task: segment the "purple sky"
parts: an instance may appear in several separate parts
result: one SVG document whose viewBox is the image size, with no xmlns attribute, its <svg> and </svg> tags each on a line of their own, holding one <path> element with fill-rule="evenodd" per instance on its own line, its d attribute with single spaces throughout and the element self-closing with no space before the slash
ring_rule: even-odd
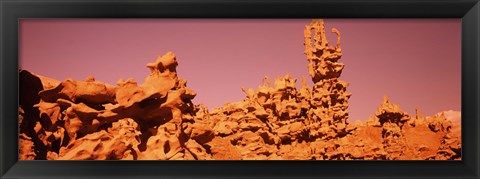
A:
<svg viewBox="0 0 480 179">
<path fill-rule="evenodd" d="M 170 50 L 176 54 L 179 65 L 177 69 L 178 75 L 188 81 L 188 86 L 198 93 L 193 103 L 205 103 L 210 109 L 221 106 L 226 102 L 239 101 L 245 97 L 240 87 L 255 88 L 261 84 L 262 78 L 266 75 L 273 79 L 288 72 L 297 79 L 297 86 L 301 81 L 301 76 L 307 77 L 308 84 L 312 85 L 307 69 L 307 61 L 303 52 L 303 29 L 310 23 L 311 19 L 271 20 L 264 19 L 248 20 L 169 20 L 164 19 L 152 20 L 75 20 L 59 19 L 55 20 L 25 19 L 20 21 L 20 67 L 41 75 L 61 80 L 71 77 L 77 80 L 82 80 L 92 74 L 97 80 L 115 85 L 118 79 L 131 77 L 141 84 L 150 71 L 144 66 Z M 341 60 L 346 66 L 340 79 L 351 83 L 347 90 L 354 93 L 349 101 L 350 121 L 365 120 L 374 113 L 385 95 L 407 112 L 413 115 L 416 105 L 426 115 L 431 115 L 444 110 L 460 110 L 461 94 L 461 19 L 423 19 L 419 20 L 405 19 L 325 19 L 328 39 L 331 45 L 335 45 L 337 36 L 329 31 L 333 26 L 341 32 L 343 57 Z"/>
</svg>

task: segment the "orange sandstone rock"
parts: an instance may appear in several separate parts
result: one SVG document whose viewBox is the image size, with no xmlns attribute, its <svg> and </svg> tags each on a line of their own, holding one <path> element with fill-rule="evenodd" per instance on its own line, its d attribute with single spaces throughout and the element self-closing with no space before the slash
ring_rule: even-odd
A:
<svg viewBox="0 0 480 179">
<path fill-rule="evenodd" d="M 187 81 L 177 76 L 176 68 L 179 64 L 175 55 L 171 52 L 157 58 L 155 62 L 146 64 L 150 71 L 143 84 L 139 84 L 133 79 L 119 80 L 116 86 L 96 81 L 92 76 L 82 81 L 68 79 L 62 82 L 35 74 L 24 70 L 20 70 L 19 137 L 19 159 L 25 160 L 290 160 L 461 160 L 461 141 L 460 114 L 452 111 L 447 111 L 431 116 L 423 116 L 418 109 L 413 117 L 401 110 L 399 105 L 393 103 L 385 96 L 377 111 L 365 122 L 348 123 L 348 101 L 352 94 L 346 91 L 349 83 L 339 79 L 346 65 L 339 61 L 342 55 L 339 31 L 333 27 L 332 31 L 337 37 L 337 46 L 328 45 L 323 20 L 313 20 L 304 30 L 305 46 L 305 54 L 308 61 L 307 69 L 314 85 L 308 86 L 303 76 L 300 89 L 295 88 L 296 79 L 287 74 L 274 80 L 272 85 L 269 77 L 264 77 L 260 86 L 256 89 L 241 89 L 245 94 L 245 100 L 229 103 L 210 112 L 204 105 L 191 103 L 197 93 L 187 87 Z"/>
</svg>

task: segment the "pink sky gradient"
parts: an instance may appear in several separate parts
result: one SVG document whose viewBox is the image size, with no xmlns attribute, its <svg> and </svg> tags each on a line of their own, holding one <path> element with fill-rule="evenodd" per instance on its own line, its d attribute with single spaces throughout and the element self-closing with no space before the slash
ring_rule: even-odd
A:
<svg viewBox="0 0 480 179">
<path fill-rule="evenodd" d="M 141 84 L 150 71 L 144 66 L 170 50 L 176 54 L 179 65 L 177 69 L 178 75 L 188 81 L 188 86 L 198 93 L 193 103 L 204 103 L 211 109 L 219 107 L 225 103 L 242 100 L 245 96 L 240 87 L 255 88 L 262 83 L 262 78 L 266 75 L 273 79 L 288 72 L 297 79 L 297 85 L 300 85 L 301 76 L 305 76 L 310 86 L 312 83 L 307 71 L 307 61 L 303 52 L 303 29 L 310 23 L 310 19 L 283 20 L 263 19 L 238 20 L 228 19 L 221 20 L 151 19 L 138 20 L 36 19 L 22 19 L 20 23 L 20 68 L 45 76 L 61 80 L 68 78 L 82 80 L 92 74 L 97 80 L 115 85 L 120 78 L 133 78 Z M 350 121 L 365 120 L 374 113 L 385 95 L 409 114 L 414 115 L 416 105 L 426 115 L 432 115 L 445 110 L 461 110 L 461 19 L 455 19 L 332 19 L 325 19 L 326 27 L 328 32 L 333 26 L 341 32 L 343 57 L 341 60 L 346 66 L 340 79 L 351 83 L 347 90 L 353 93 L 349 103 Z M 333 33 L 327 33 L 330 44 L 335 45 L 337 37 Z"/>
</svg>

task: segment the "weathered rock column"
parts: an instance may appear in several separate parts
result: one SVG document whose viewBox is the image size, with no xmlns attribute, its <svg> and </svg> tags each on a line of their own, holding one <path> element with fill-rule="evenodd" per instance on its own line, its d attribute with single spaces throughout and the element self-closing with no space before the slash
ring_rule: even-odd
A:
<svg viewBox="0 0 480 179">
<path fill-rule="evenodd" d="M 374 123 L 378 124 L 379 122 L 382 127 L 382 134 L 384 149 L 388 154 L 386 159 L 393 160 L 398 160 L 404 155 L 407 148 L 406 139 L 402 127 L 408 123 L 412 119 L 409 115 L 402 111 L 398 105 L 392 103 L 388 100 L 387 96 L 384 96 L 382 103 L 375 113 L 376 118 L 374 118 L 377 122 Z"/>
<path fill-rule="evenodd" d="M 340 44 L 340 34 L 338 30 L 332 27 L 332 32 L 337 35 L 337 46 L 329 46 L 326 37 L 323 20 L 313 20 L 310 25 L 306 26 L 304 33 L 304 37 L 305 53 L 307 57 L 309 73 L 314 83 L 312 95 L 311 106 L 309 113 L 309 118 L 315 122 L 320 122 L 320 135 L 323 138 L 329 138 L 344 134 L 346 129 L 348 114 L 348 100 L 352 94 L 346 91 L 346 87 L 350 84 L 347 82 L 338 80 L 344 67 L 343 63 L 338 62 L 342 55 Z"/>
</svg>

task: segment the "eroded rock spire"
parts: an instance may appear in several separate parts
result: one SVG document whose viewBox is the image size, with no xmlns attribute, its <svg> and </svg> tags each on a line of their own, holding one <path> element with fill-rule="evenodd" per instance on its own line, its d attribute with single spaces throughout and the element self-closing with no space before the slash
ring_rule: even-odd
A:
<svg viewBox="0 0 480 179">
<path fill-rule="evenodd" d="M 324 130 L 326 134 L 333 138 L 337 134 L 345 132 L 348 116 L 348 100 L 352 94 L 345 91 L 349 83 L 338 79 L 345 65 L 337 61 L 342 57 L 342 53 L 340 45 L 340 32 L 333 27 L 331 31 L 337 35 L 337 46 L 329 46 L 326 36 L 324 24 L 323 20 L 313 20 L 310 24 L 306 26 L 304 33 L 305 54 L 308 61 L 308 71 L 314 83 L 311 103 L 313 108 L 309 117 L 317 121 L 320 121 L 323 127 L 328 126 L 334 126 Z"/>
</svg>

